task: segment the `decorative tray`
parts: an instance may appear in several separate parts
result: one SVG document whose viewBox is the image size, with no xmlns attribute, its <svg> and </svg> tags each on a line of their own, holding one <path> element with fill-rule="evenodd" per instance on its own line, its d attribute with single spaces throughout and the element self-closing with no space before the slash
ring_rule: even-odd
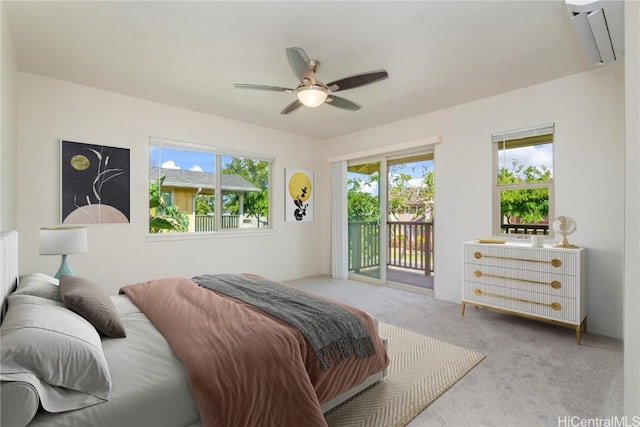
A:
<svg viewBox="0 0 640 427">
<path fill-rule="evenodd" d="M 475 241 L 479 243 L 501 244 L 505 244 L 507 240 L 503 239 L 493 238 L 479 238 L 475 240 Z"/>
</svg>

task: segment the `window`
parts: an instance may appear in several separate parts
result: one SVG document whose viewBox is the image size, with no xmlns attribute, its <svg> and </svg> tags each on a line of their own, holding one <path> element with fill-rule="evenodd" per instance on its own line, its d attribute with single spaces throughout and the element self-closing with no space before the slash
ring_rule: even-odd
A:
<svg viewBox="0 0 640 427">
<path fill-rule="evenodd" d="M 173 141 L 152 137 L 149 146 L 149 233 L 197 233 L 270 228 L 270 202 L 271 170 L 275 159 L 260 154 L 240 152 L 236 150 Z"/>
<path fill-rule="evenodd" d="M 494 200 L 494 235 L 510 235 L 549 234 L 549 219 L 553 217 L 553 157 L 554 123 L 531 128 L 500 133 L 492 135 L 496 164 Z"/>
<path fill-rule="evenodd" d="M 393 221 L 416 221 L 433 222 L 434 206 L 434 157 L 433 153 L 416 155 L 387 159 L 388 173 L 388 203 L 389 219 Z"/>
</svg>

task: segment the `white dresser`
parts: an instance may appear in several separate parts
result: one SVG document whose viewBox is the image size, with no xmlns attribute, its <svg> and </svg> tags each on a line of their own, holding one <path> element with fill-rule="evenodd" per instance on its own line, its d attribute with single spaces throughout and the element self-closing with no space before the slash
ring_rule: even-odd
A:
<svg viewBox="0 0 640 427">
<path fill-rule="evenodd" d="M 574 328 L 576 332 L 576 340 L 579 345 L 582 330 L 586 331 L 587 324 L 586 301 L 586 249 L 582 248 L 573 249 L 555 248 L 548 246 L 541 248 L 532 248 L 529 244 L 513 243 L 500 244 L 464 242 L 464 276 L 462 310 L 463 317 L 466 304 L 492 309 L 504 312 L 547 321 L 557 324 Z"/>
</svg>

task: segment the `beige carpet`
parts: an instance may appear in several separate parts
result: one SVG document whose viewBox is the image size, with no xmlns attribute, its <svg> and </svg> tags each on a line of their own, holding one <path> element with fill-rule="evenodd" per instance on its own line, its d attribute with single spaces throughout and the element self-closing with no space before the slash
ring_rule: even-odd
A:
<svg viewBox="0 0 640 427">
<path fill-rule="evenodd" d="M 330 427 L 362 426 L 381 427 L 405 426 L 432 402 L 454 384 L 483 359 L 484 355 L 391 325 L 380 323 L 379 331 L 381 336 L 388 339 L 388 350 L 390 362 L 385 379 L 327 413 L 326 418 Z"/>
</svg>

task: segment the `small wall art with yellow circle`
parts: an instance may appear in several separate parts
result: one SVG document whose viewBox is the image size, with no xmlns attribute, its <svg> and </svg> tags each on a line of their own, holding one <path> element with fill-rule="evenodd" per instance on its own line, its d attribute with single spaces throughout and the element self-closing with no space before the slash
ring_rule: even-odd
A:
<svg viewBox="0 0 640 427">
<path fill-rule="evenodd" d="M 294 169 L 285 169 L 285 220 L 298 222 L 309 221 L 313 221 L 313 172 Z"/>
</svg>

